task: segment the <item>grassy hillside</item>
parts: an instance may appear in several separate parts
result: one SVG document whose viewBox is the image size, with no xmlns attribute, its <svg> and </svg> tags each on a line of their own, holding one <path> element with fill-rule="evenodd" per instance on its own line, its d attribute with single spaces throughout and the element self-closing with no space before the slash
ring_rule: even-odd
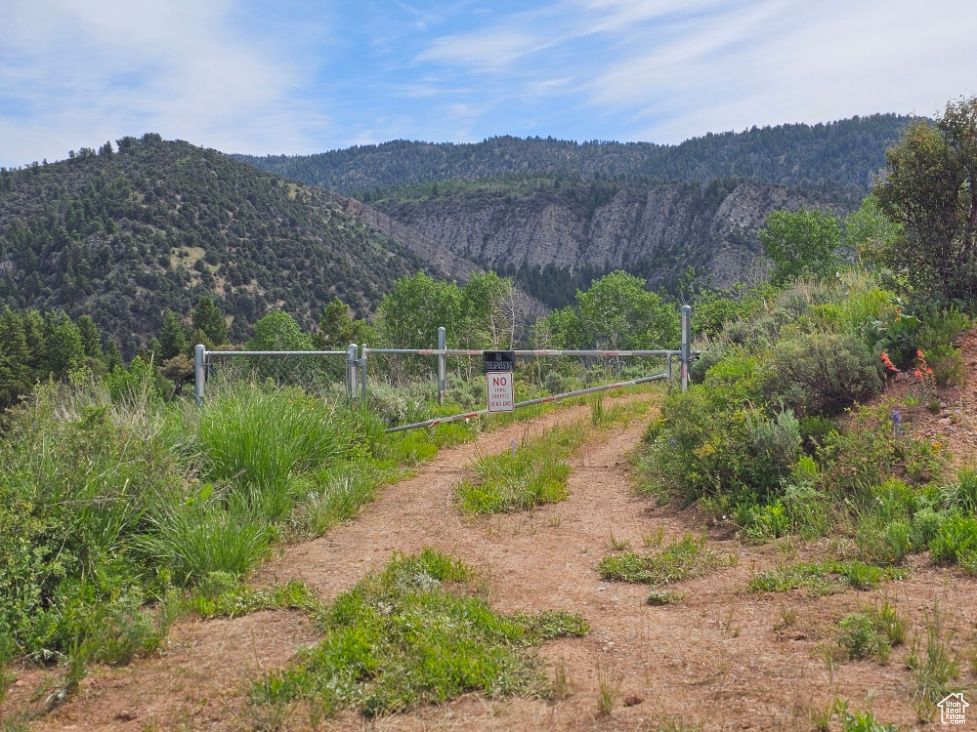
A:
<svg viewBox="0 0 977 732">
<path fill-rule="evenodd" d="M 0 172 L 0 304 L 15 308 L 64 309 L 74 317 L 86 312 L 130 354 L 159 328 L 166 308 L 187 315 L 199 297 L 212 296 L 231 319 L 231 340 L 246 340 L 249 327 L 271 308 L 283 308 L 307 323 L 318 309 L 337 295 L 365 316 L 397 278 L 429 267 L 410 251 L 356 222 L 318 190 L 286 182 L 218 152 L 148 134 L 141 138 L 124 138 L 116 151 L 108 144 L 99 151 L 85 149 L 62 162 Z"/>
</svg>

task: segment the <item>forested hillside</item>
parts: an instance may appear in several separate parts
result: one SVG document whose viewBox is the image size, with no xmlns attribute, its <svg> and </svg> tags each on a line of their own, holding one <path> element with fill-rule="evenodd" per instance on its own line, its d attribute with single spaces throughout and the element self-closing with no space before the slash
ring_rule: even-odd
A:
<svg viewBox="0 0 977 732">
<path fill-rule="evenodd" d="M 707 181 L 719 178 L 733 177 L 783 185 L 826 185 L 858 188 L 864 195 L 876 172 L 885 165 L 884 150 L 898 139 L 909 118 L 886 114 L 815 125 L 796 124 L 706 135 L 672 146 L 642 142 L 622 143 L 596 140 L 582 143 L 544 138 L 495 137 L 475 144 L 430 143 L 401 140 L 305 156 L 235 156 L 240 160 L 283 176 L 368 200 L 384 195 L 387 190 L 413 183 L 455 179 L 494 178 L 512 174 L 546 173 L 615 179 L 640 188 L 676 181 Z"/>
<path fill-rule="evenodd" d="M 167 308 L 186 317 L 201 297 L 213 297 L 230 321 L 230 338 L 238 343 L 248 338 L 248 327 L 272 308 L 282 308 L 310 325 L 321 307 L 338 295 L 360 315 L 369 313 L 397 278 L 422 270 L 438 271 L 416 254 L 358 222 L 321 190 L 285 182 L 218 152 L 150 135 L 120 139 L 117 150 L 108 142 L 99 151 L 84 148 L 65 161 L 0 172 L 0 303 L 17 309 L 64 310 L 74 318 L 85 312 L 131 356 L 160 327 Z"/>
</svg>

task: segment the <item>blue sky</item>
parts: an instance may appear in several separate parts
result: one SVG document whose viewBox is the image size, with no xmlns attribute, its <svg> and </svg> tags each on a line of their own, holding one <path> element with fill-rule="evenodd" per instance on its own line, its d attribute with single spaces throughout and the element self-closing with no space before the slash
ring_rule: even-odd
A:
<svg viewBox="0 0 977 732">
<path fill-rule="evenodd" d="M 675 143 L 704 133 L 797 122 L 814 123 L 879 112 L 933 115 L 950 99 L 977 93 L 977 2 L 970 0 L 559 0 L 423 2 L 276 0 L 0 0 L 0 166 L 66 158 L 68 151 L 150 131 L 228 152 L 304 154 L 395 139 L 466 142 L 503 135 Z"/>
</svg>

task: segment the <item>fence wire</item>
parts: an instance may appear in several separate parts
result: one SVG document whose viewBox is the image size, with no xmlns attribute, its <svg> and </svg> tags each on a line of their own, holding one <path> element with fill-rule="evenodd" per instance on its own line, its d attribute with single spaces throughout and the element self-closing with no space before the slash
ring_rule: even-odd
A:
<svg viewBox="0 0 977 732">
<path fill-rule="evenodd" d="M 305 353 L 287 352 L 252 354 L 248 352 L 218 351 L 208 351 L 206 355 L 207 361 L 207 381 L 214 383 L 226 383 L 241 381 L 274 385 L 278 388 L 287 387 L 297 387 L 311 393 L 345 392 L 347 375 L 346 351 Z"/>
</svg>

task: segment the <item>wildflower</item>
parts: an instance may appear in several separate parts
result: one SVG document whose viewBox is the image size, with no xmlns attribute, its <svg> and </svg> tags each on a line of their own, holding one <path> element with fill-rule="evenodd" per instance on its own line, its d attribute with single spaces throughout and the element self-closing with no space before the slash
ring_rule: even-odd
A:
<svg viewBox="0 0 977 732">
<path fill-rule="evenodd" d="M 913 375 L 916 379 L 921 380 L 923 375 L 922 371 L 918 368 L 914 370 Z"/>
<path fill-rule="evenodd" d="M 881 359 L 886 367 L 886 368 L 895 373 L 899 373 L 900 371 L 892 362 L 887 353 L 888 352 L 881 352 Z"/>
<path fill-rule="evenodd" d="M 943 445 L 939 442 L 933 442 L 931 445 L 931 450 L 934 454 L 939 452 L 942 446 Z"/>
</svg>

